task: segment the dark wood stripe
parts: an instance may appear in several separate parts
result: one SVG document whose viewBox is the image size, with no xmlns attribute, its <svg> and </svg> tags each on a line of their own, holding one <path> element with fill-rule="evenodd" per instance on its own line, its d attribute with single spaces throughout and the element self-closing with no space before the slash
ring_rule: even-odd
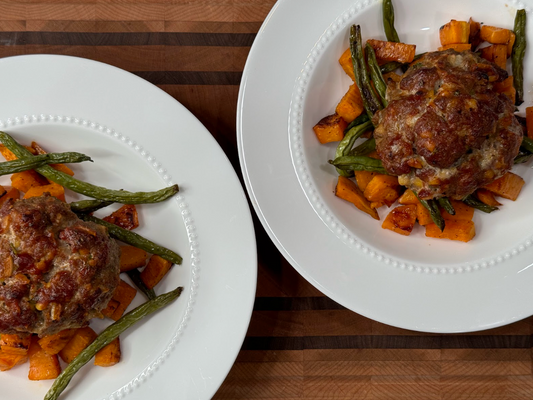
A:
<svg viewBox="0 0 533 400">
<path fill-rule="evenodd" d="M 208 71 L 131 71 L 136 75 L 156 85 L 239 85 L 242 77 L 242 72 Z"/>
<path fill-rule="evenodd" d="M 249 33 L 211 33 L 167 32 L 108 32 L 104 33 L 88 32 L 37 32 L 26 31 L 22 32 L 0 32 L 0 43 L 4 45 L 23 45 L 27 44 L 52 45 L 110 46 L 141 45 L 199 46 L 213 46 L 246 47 L 251 46 L 255 38 L 255 34 Z"/>
<path fill-rule="evenodd" d="M 326 297 L 323 296 L 319 297 L 258 297 L 255 299 L 254 308 L 255 311 L 291 311 L 314 310 L 343 310 L 347 308 Z"/>
<path fill-rule="evenodd" d="M 277 337 L 246 337 L 241 350 L 293 350 L 316 349 L 527 349 L 532 347 L 532 337 L 528 335 L 440 335 L 430 335 L 424 336 L 408 335 L 404 336 L 396 335 L 355 335 L 351 336 Z"/>
</svg>

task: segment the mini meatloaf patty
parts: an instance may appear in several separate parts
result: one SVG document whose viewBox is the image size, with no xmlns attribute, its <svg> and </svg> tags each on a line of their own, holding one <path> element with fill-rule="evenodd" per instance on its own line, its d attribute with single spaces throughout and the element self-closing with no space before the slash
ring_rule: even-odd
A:
<svg viewBox="0 0 533 400">
<path fill-rule="evenodd" d="M 82 221 L 72 212 L 67 204 L 49 195 L 6 202 L 0 209 L 0 333 L 35 333 L 41 336 L 52 334 L 64 329 L 85 326 L 91 318 L 99 316 L 102 309 L 106 306 L 119 282 L 119 267 L 120 251 L 116 242 L 109 237 L 106 228 L 96 224 Z"/>
<path fill-rule="evenodd" d="M 479 187 L 489 183 L 501 176 L 512 167 L 514 158 L 518 153 L 523 134 L 521 126 L 515 117 L 513 101 L 509 97 L 494 90 L 494 84 L 507 78 L 507 72 L 469 51 L 459 53 L 452 49 L 444 51 L 427 53 L 410 67 L 398 82 L 389 82 L 387 89 L 388 106 L 374 115 L 376 147 L 385 168 L 390 174 L 398 176 L 401 184 L 413 190 L 423 199 L 446 197 L 461 199 Z"/>
</svg>

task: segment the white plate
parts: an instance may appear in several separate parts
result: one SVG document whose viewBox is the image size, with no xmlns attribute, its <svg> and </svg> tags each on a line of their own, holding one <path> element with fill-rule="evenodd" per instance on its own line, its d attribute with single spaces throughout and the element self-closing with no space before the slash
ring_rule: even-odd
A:
<svg viewBox="0 0 533 400">
<path fill-rule="evenodd" d="M 336 61 L 348 46 L 348 28 L 353 22 L 361 25 L 364 38 L 384 39 L 381 16 L 381 2 L 376 0 L 357 1 L 341 0 L 309 4 L 306 0 L 281 0 L 271 11 L 255 41 L 246 65 L 240 91 L 237 120 L 239 152 L 246 185 L 259 218 L 282 253 L 301 274 L 326 295 L 355 312 L 394 326 L 429 332 L 460 332 L 480 330 L 510 323 L 533 314 L 533 244 L 533 173 L 526 165 L 515 169 L 527 182 L 517 202 L 506 201 L 499 211 L 489 215 L 475 212 L 476 236 L 469 244 L 425 238 L 421 227 L 408 238 L 383 229 L 379 223 L 333 195 L 336 173 L 326 162 L 334 157 L 335 145 L 319 145 L 311 127 L 324 116 L 331 114 L 351 82 Z M 394 0 L 395 22 L 401 40 L 417 45 L 417 53 L 438 48 L 438 28 L 452 19 L 466 20 L 470 17 L 489 25 L 512 28 L 516 9 L 525 7 L 530 18 L 531 0 L 525 4 L 495 0 L 460 0 L 440 1 Z M 528 49 L 525 64 L 526 101 L 521 108 L 531 104 L 532 75 L 527 65 L 533 65 L 532 53 Z M 533 24 L 527 23 L 528 39 L 533 39 Z M 387 212 L 381 211 L 382 221 Z"/>
<path fill-rule="evenodd" d="M 81 151 L 91 156 L 95 162 L 74 165 L 75 176 L 103 186 L 133 190 L 154 190 L 177 182 L 181 189 L 178 196 L 165 203 L 139 206 L 141 223 L 137 232 L 177 251 L 185 258 L 182 265 L 173 267 L 170 273 L 156 289 L 156 293 L 163 293 L 179 285 L 184 286 L 184 292 L 173 304 L 140 322 L 121 336 L 123 359 L 117 366 L 102 368 L 87 364 L 74 378 L 62 397 L 75 400 L 171 398 L 196 399 L 211 398 L 229 371 L 241 346 L 249 321 L 254 300 L 256 279 L 256 253 L 253 227 L 245 195 L 233 169 L 217 143 L 197 119 L 169 95 L 140 78 L 109 65 L 72 57 L 40 55 L 0 59 L 0 86 L 2 90 L 0 113 L 0 129 L 11 133 L 22 142 L 38 141 L 45 149 L 56 151 Z M 2 398 L 25 400 L 42 399 L 51 381 L 29 382 L 26 364 L 0 374 Z M 137 294 L 132 307 L 144 301 L 142 294 Z M 98 320 L 94 328 L 101 329 L 104 323 Z"/>
</svg>

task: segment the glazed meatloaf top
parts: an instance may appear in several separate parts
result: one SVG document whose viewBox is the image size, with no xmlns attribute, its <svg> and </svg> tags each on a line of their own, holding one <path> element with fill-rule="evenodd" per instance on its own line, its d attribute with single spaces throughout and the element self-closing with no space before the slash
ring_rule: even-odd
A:
<svg viewBox="0 0 533 400">
<path fill-rule="evenodd" d="M 501 176 L 512 167 L 514 158 L 518 153 L 523 134 L 521 126 L 515 117 L 513 101 L 509 97 L 494 90 L 494 84 L 507 78 L 507 72 L 469 51 L 459 53 L 452 49 L 444 51 L 427 53 L 409 68 L 398 82 L 389 82 L 387 89 L 388 106 L 374 116 L 376 147 L 385 168 L 390 174 L 399 176 L 399 183 L 415 191 L 423 199 L 446 197 L 461 199 L 479 187 L 489 183 Z"/>
<path fill-rule="evenodd" d="M 8 201 L 0 209 L 0 333 L 34 333 L 42 336 L 54 333 L 64 329 L 84 326 L 106 306 L 119 282 L 119 248 L 115 241 L 109 237 L 106 229 L 96 224 L 82 221 L 71 211 L 68 205 L 51 196 L 45 195 L 24 200 Z"/>
</svg>

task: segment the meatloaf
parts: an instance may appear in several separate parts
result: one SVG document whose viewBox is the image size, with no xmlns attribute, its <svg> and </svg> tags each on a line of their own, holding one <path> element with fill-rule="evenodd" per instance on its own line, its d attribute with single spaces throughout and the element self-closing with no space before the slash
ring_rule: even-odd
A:
<svg viewBox="0 0 533 400">
<path fill-rule="evenodd" d="M 86 326 L 91 318 L 101 315 L 101 310 L 106 306 L 119 282 L 119 265 L 120 251 L 116 242 L 110 238 L 105 227 L 80 220 L 70 209 L 67 204 L 47 195 L 39 197 L 6 202 L 0 209 L 0 333 L 19 334 L 33 333 L 42 336 L 52 334 L 64 329 Z"/>
<path fill-rule="evenodd" d="M 508 78 L 506 71 L 469 51 L 461 52 L 450 50 L 427 53 L 410 67 L 398 82 L 389 81 L 386 94 L 388 106 L 374 115 L 376 148 L 385 168 L 390 174 L 398 176 L 401 184 L 413 190 L 423 199 L 446 197 L 461 199 L 479 187 L 489 183 L 501 176 L 512 167 L 514 158 L 518 153 L 523 134 L 522 129 L 514 114 L 514 103 L 507 95 L 494 91 L 494 84 Z"/>
</svg>

